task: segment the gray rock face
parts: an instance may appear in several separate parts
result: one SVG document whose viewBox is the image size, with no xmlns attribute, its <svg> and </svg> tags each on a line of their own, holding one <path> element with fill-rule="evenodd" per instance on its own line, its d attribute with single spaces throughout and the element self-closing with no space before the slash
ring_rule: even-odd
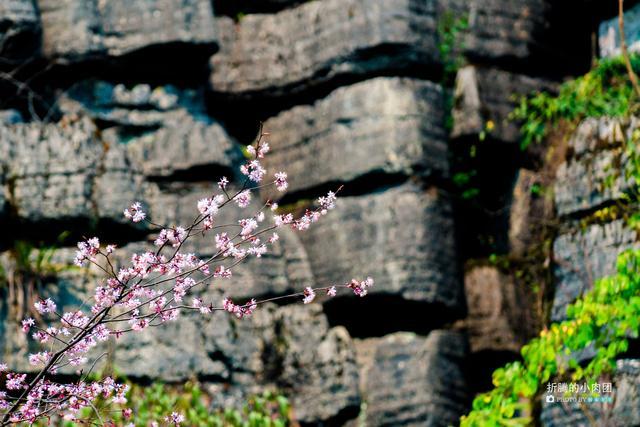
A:
<svg viewBox="0 0 640 427">
<path fill-rule="evenodd" d="M 97 128 L 88 117 L 66 120 L 56 124 L 22 123 L 0 127 L 0 146 L 6 177 L 5 192 L 18 220 L 30 222 L 53 220 L 57 221 L 107 219 L 121 221 L 123 209 L 142 195 L 142 175 L 130 164 L 124 146 L 109 144 L 101 138 Z"/>
<path fill-rule="evenodd" d="M 436 6 L 434 1 L 422 2 L 411 0 L 329 0 L 308 2 L 297 7 L 269 15 L 248 15 L 235 24 L 228 18 L 217 19 L 221 50 L 211 58 L 212 73 L 210 81 L 214 91 L 235 96 L 259 92 L 273 95 L 292 94 L 303 89 L 307 89 L 340 77 L 358 76 L 419 65 L 431 66 L 437 62 L 436 29 Z"/>
<path fill-rule="evenodd" d="M 527 299 L 522 289 L 516 286 L 511 278 L 500 272 L 497 268 L 485 266 L 473 268 L 465 274 L 465 292 L 468 309 L 468 315 L 465 322 L 469 337 L 470 348 L 472 352 L 488 351 L 506 351 L 519 352 L 528 335 L 526 328 L 531 322 L 527 315 L 527 310 L 519 305 Z"/>
<path fill-rule="evenodd" d="M 367 403 L 366 420 L 368 426 L 445 426 L 458 424 L 460 416 L 466 411 L 468 395 L 462 368 L 463 361 L 467 354 L 466 342 L 463 336 L 454 332 L 438 330 L 432 332 L 425 338 L 406 333 L 396 333 L 380 338 L 368 339 L 357 343 L 360 364 L 363 369 L 363 397 Z"/>
<path fill-rule="evenodd" d="M 7 160 L 7 181 L 10 182 L 9 191 L 12 204 L 18 217 L 30 221 L 54 219 L 78 219 L 93 217 L 91 197 L 93 181 L 103 154 L 103 148 L 95 134 L 96 129 L 90 120 L 84 119 L 67 125 L 19 124 L 0 128 L 2 142 L 6 144 Z"/>
<path fill-rule="evenodd" d="M 180 44 L 213 46 L 215 42 L 212 7 L 209 0 L 151 0 L 137 1 L 117 0 L 113 1 L 85 0 L 64 1 L 60 0 L 38 0 L 43 30 L 43 51 L 46 56 L 55 57 L 62 57 L 73 60 L 78 59 L 112 56 L 117 57 L 145 48 L 170 44 Z"/>
<path fill-rule="evenodd" d="M 38 54 L 37 50 L 40 31 L 40 24 L 37 11 L 33 0 L 3 0 L 0 4 L 0 55 L 5 59 L 16 59 L 23 58 Z"/>
<path fill-rule="evenodd" d="M 447 148 L 444 126 L 442 91 L 439 86 L 430 82 L 413 79 L 393 78 L 377 78 L 333 91 L 327 98 L 308 106 L 298 106 L 266 121 L 265 128 L 272 135 L 270 140 L 271 152 L 265 158 L 265 163 L 271 171 L 285 170 L 289 175 L 289 192 L 293 193 L 331 182 L 348 182 L 372 173 L 441 175 L 446 175 L 448 170 Z M 268 198 L 275 199 L 284 195 L 271 186 L 265 193 Z"/>
<path fill-rule="evenodd" d="M 539 55 L 543 51 L 559 52 L 562 42 L 549 46 L 541 37 L 547 27 L 548 4 L 543 0 L 519 0 L 506 4 L 496 0 L 433 0 L 427 1 L 405 0 L 352 0 L 346 1 L 331 0 L 308 2 L 275 14 L 254 14 L 245 16 L 236 24 L 229 18 L 217 19 L 221 49 L 211 60 L 212 71 L 211 84 L 214 91 L 233 96 L 249 95 L 258 92 L 263 95 L 290 95 L 301 90 L 307 90 L 333 79 L 379 73 L 419 66 L 436 70 L 439 66 L 437 25 L 450 14 L 455 18 L 466 17 L 469 22 L 468 34 L 462 36 L 466 54 L 483 63 L 497 61 L 525 63 L 532 55 Z"/>
<path fill-rule="evenodd" d="M 328 323 L 319 305 L 312 305 L 308 310 L 306 306 L 295 305 L 281 308 L 282 334 L 279 338 L 284 340 L 283 368 L 279 383 L 287 389 L 293 390 L 293 404 L 296 409 L 296 416 L 300 422 L 319 424 L 339 418 L 351 418 L 356 416 L 359 410 L 361 401 L 358 385 L 358 372 L 356 361 L 355 349 L 348 333 L 343 327 L 328 328 Z"/>
<path fill-rule="evenodd" d="M 460 7 L 458 14 L 467 14 L 469 25 L 469 34 L 465 40 L 465 52 L 474 59 L 480 59 L 493 61 L 508 60 L 525 60 L 533 54 L 533 50 L 542 48 L 540 39 L 547 27 L 547 15 L 550 9 L 550 3 L 543 0 L 517 0 L 506 3 L 499 0 L 479 0 L 465 1 L 461 3 L 457 0 L 445 0 L 441 3 L 446 7 Z M 543 46 L 550 50 L 556 50 L 557 46 Z M 563 44 L 557 40 L 557 45 Z"/>
<path fill-rule="evenodd" d="M 451 137 L 477 136 L 484 132 L 488 138 L 506 142 L 518 143 L 520 139 L 520 131 L 518 123 L 508 119 L 510 114 L 518 103 L 514 96 L 525 95 L 538 90 L 553 90 L 554 85 L 547 81 L 504 71 L 494 68 L 485 68 L 473 66 L 466 66 L 458 71 L 454 96 L 455 98 L 453 112 L 454 125 L 451 133 Z"/>
<path fill-rule="evenodd" d="M 583 406 L 576 402 L 564 403 L 542 403 L 542 410 L 540 421 L 543 427 L 556 427 L 572 425 L 592 425 L 594 420 L 597 425 L 618 427 L 637 426 L 640 415 L 640 361 L 636 359 L 617 360 L 615 374 L 613 380 L 613 393 L 601 393 L 603 397 L 613 398 L 613 403 L 587 403 Z"/>
<path fill-rule="evenodd" d="M 337 208 L 300 236 L 308 254 L 314 276 L 323 284 L 348 282 L 353 278 L 364 279 L 367 275 L 375 279 L 375 285 L 371 290 L 372 294 L 397 296 L 407 300 L 441 305 L 455 312 L 463 308 L 462 284 L 455 256 L 455 247 L 450 202 L 446 195 L 434 189 L 424 191 L 408 184 L 366 196 L 339 198 Z"/>
<path fill-rule="evenodd" d="M 526 256 L 530 249 L 540 244 L 544 223 L 554 216 L 553 200 L 535 189 L 543 188 L 548 179 L 544 173 L 535 172 L 520 168 L 512 193 L 511 207 L 509 215 L 509 246 L 510 254 L 520 258 Z"/>
<path fill-rule="evenodd" d="M 557 170 L 557 183 L 555 189 L 555 201 L 558 214 L 563 215 L 575 214 L 585 210 L 594 208 L 606 202 L 618 199 L 635 185 L 634 180 L 625 177 L 624 166 L 627 160 L 623 145 L 626 140 L 634 130 L 638 128 L 638 123 L 635 119 L 630 122 L 624 122 L 614 119 L 603 118 L 601 119 L 587 119 L 579 126 L 574 135 L 569 141 L 569 159 Z"/>
<path fill-rule="evenodd" d="M 62 110 L 68 113 L 84 113 L 110 126 L 111 138 L 114 143 L 126 143 L 126 149 L 133 165 L 146 176 L 152 178 L 166 178 L 172 175 L 202 169 L 211 171 L 210 175 L 205 171 L 206 178 L 213 180 L 217 178 L 214 174 L 215 169 L 230 168 L 240 155 L 239 151 L 235 149 L 233 141 L 219 124 L 206 115 L 202 93 L 194 90 L 180 90 L 172 86 L 153 88 L 145 83 L 128 88 L 124 85 L 97 81 L 87 81 L 80 85 L 60 102 Z"/>
<path fill-rule="evenodd" d="M 594 281 L 604 276 L 614 273 L 617 256 L 622 250 L 638 247 L 637 242 L 636 232 L 626 227 L 623 220 L 618 220 L 607 224 L 589 226 L 583 232 L 579 231 L 572 233 L 561 235 L 555 240 L 553 248 L 555 265 L 554 274 L 556 281 L 556 288 L 552 310 L 552 321 L 565 319 L 566 306 L 587 290 L 592 288 Z"/>
</svg>

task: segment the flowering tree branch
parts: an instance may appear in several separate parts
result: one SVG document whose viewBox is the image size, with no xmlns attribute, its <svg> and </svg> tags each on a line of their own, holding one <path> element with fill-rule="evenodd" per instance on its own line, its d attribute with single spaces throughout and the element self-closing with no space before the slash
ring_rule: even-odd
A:
<svg viewBox="0 0 640 427">
<path fill-rule="evenodd" d="M 176 320 L 182 312 L 196 312 L 206 316 L 216 311 L 225 311 L 239 318 L 250 316 L 260 305 L 286 298 L 301 298 L 304 304 L 311 303 L 319 292 L 333 298 L 340 289 L 349 289 L 359 296 L 364 296 L 373 284 L 371 277 L 362 281 L 353 279 L 345 283 L 319 287 L 308 287 L 296 293 L 259 300 L 253 299 L 239 304 L 226 297 L 218 305 L 213 301 L 207 301 L 193 293 L 196 288 L 232 277 L 234 268 L 248 258 L 261 258 L 279 238 L 278 229 L 284 227 L 303 232 L 336 206 L 336 193 L 332 192 L 318 199 L 318 205 L 297 218 L 290 214 L 276 214 L 277 204 L 268 200 L 259 211 L 232 224 L 217 224 L 219 211 L 235 204 L 241 210 L 249 207 L 253 192 L 271 184 L 281 191 L 287 190 L 287 173 L 279 171 L 275 173 L 272 180 L 265 180 L 267 172 L 260 162 L 270 149 L 262 128 L 255 144 L 247 147 L 250 158 L 239 168 L 245 179 L 239 190 L 231 191 L 228 178 L 222 177 L 217 185 L 219 192 L 197 202 L 197 214 L 189 226 L 168 226 L 152 222 L 138 201 L 124 211 L 124 217 L 135 223 L 146 222 L 157 231 L 153 250 L 132 254 L 130 265 L 117 269 L 114 255 L 118 249 L 113 245 L 103 246 L 96 237 L 79 242 L 74 263 L 79 266 L 93 265 L 105 274 L 105 279 L 95 290 L 91 307 L 86 311 L 80 310 L 59 312 L 56 303 L 49 298 L 38 300 L 33 306 L 43 320 L 26 319 L 22 320 L 22 330 L 47 349 L 30 355 L 28 363 L 41 368 L 29 382 L 25 373 L 12 372 L 6 364 L 0 364 L 0 371 L 6 375 L 5 390 L 0 392 L 0 408 L 3 412 L 0 426 L 21 422 L 31 423 L 57 415 L 77 422 L 81 409 L 88 408 L 95 412 L 100 423 L 105 425 L 94 402 L 100 398 L 119 404 L 126 403 L 127 386 L 108 377 L 95 381 L 87 381 L 86 376 L 71 383 L 62 384 L 54 381 L 54 375 L 67 366 L 80 368 L 89 364 L 91 358 L 90 351 L 111 337 L 118 338 L 126 333 L 133 333 Z M 182 250 L 186 241 L 203 235 L 214 234 L 216 252 L 205 260 Z M 172 413 L 164 421 L 178 426 L 184 419 L 181 414 Z M 273 225 L 265 225 L 266 214 L 273 211 Z M 90 373 L 104 353 L 90 363 Z"/>
</svg>

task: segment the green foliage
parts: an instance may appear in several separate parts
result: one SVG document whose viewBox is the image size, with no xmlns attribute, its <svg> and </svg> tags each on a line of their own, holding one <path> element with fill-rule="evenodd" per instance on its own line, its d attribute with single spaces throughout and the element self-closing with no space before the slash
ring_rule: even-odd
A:
<svg viewBox="0 0 640 427">
<path fill-rule="evenodd" d="M 261 395 L 251 397 L 241 410 L 229 409 L 215 411 L 209 410 L 209 400 L 197 383 L 188 382 L 181 389 L 171 388 L 160 383 L 155 383 L 147 387 L 132 385 L 127 396 L 129 402 L 128 407 L 133 411 L 130 419 L 125 419 L 122 412 L 117 410 L 110 413 L 102 415 L 104 422 L 108 420 L 118 425 L 124 425 L 130 422 L 134 423 L 136 427 L 145 427 L 155 420 L 161 425 L 165 425 L 164 418 L 175 411 L 184 415 L 185 419 L 183 425 L 194 427 L 285 427 L 291 425 L 291 407 L 286 397 L 270 392 L 266 392 Z M 96 420 L 93 411 L 86 409 L 82 418 Z M 70 427 L 75 424 L 65 424 L 65 427 Z"/>
<path fill-rule="evenodd" d="M 536 396 L 541 385 L 556 376 L 570 376 L 571 381 L 593 381 L 615 367 L 615 357 L 627 350 L 629 338 L 637 338 L 640 325 L 640 250 L 630 250 L 622 253 L 617 259 L 617 274 L 598 280 L 592 290 L 567 308 L 567 320 L 552 324 L 549 329 L 542 331 L 538 337 L 522 348 L 522 362 L 511 363 L 493 373 L 494 389 L 475 398 L 471 412 L 461 420 L 461 426 L 516 426 L 529 424 L 531 420 L 528 416 L 532 411 L 532 401 Z M 580 366 L 571 355 L 587 348 L 593 348 L 597 355 L 585 366 Z"/>
<path fill-rule="evenodd" d="M 472 169 L 472 170 L 461 171 L 454 174 L 452 179 L 453 179 L 454 184 L 458 187 L 461 192 L 461 197 L 466 200 L 474 198 L 479 195 L 479 189 L 473 185 L 473 179 L 477 174 L 476 170 Z"/>
<path fill-rule="evenodd" d="M 461 55 L 464 49 L 464 45 L 462 37 L 469 27 L 467 16 L 456 16 L 452 11 L 446 11 L 441 16 L 438 22 L 437 28 L 438 40 L 438 48 L 443 65 L 443 85 L 446 87 L 452 87 L 455 80 L 456 74 L 459 68 L 464 65 L 464 57 Z"/>
<path fill-rule="evenodd" d="M 521 147 L 526 148 L 532 143 L 539 143 L 546 135 L 550 127 L 562 121 L 574 124 L 587 117 L 624 117 L 634 111 L 633 104 L 634 93 L 622 58 L 613 58 L 601 59 L 591 71 L 583 76 L 562 84 L 557 95 L 541 92 L 520 99 L 519 104 L 512 114 L 511 118 L 523 122 L 521 129 L 522 134 Z M 630 59 L 633 68 L 636 72 L 640 71 L 640 55 L 632 55 Z"/>
<path fill-rule="evenodd" d="M 521 349 L 522 361 L 511 363 L 493 373 L 494 389 L 475 398 L 471 412 L 461 420 L 461 426 L 518 426 L 530 424 L 534 403 L 542 385 L 555 377 L 579 381 L 593 382 L 615 368 L 615 359 L 628 349 L 628 338 L 637 338 L 640 327 L 640 250 L 628 250 L 617 256 L 617 274 L 597 280 L 592 290 L 587 292 L 567 309 L 567 320 L 553 324 Z M 626 117 L 637 108 L 632 102 L 633 92 L 622 58 L 601 60 L 592 71 L 579 79 L 563 83 L 557 96 L 541 93 L 522 99 L 512 118 L 522 120 L 523 149 L 533 142 L 539 142 L 546 135 L 549 126 L 564 121 L 574 125 L 586 117 Z M 634 188 L 622 198 L 625 205 L 606 207 L 595 212 L 588 220 L 592 222 L 610 221 L 623 215 L 630 227 L 640 229 L 640 212 L 627 214 L 625 210 L 634 209 L 640 181 L 640 156 L 638 148 L 640 134 L 633 136 L 624 149 L 624 161 L 613 173 L 635 181 Z M 596 355 L 587 364 L 579 364 L 573 356 L 578 352 L 587 349 L 594 350 Z M 634 70 L 640 69 L 640 58 L 634 55 L 631 59 Z M 611 185 L 617 175 L 613 175 L 603 186 Z"/>
</svg>

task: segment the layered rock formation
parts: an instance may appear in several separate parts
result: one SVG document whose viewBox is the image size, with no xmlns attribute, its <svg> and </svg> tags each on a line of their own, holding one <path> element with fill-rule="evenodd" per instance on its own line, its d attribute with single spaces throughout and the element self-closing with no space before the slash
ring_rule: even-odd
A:
<svg viewBox="0 0 640 427">
<path fill-rule="evenodd" d="M 561 31 L 554 20 L 561 6 L 546 0 L 438 0 L 272 0 L 227 2 L 202 0 L 98 0 L 0 0 L 0 57 L 38 60 L 38 90 L 51 104 L 43 105 L 14 91 L 0 113 L 0 220 L 7 230 L 0 242 L 2 272 L 20 269 L 17 247 L 52 242 L 66 230 L 73 238 L 94 233 L 119 244 L 122 263 L 154 239 L 153 229 L 123 222 L 122 211 L 133 199 L 141 201 L 155 222 L 176 225 L 191 221 L 198 200 L 212 192 L 221 174 L 237 181 L 243 146 L 256 123 L 239 123 L 246 117 L 263 119 L 272 149 L 266 163 L 271 171 L 287 170 L 291 181 L 286 193 L 263 189 L 261 199 L 278 199 L 283 210 L 298 213 L 327 191 L 340 189 L 338 207 L 319 223 L 301 235 L 285 229 L 270 254 L 239 266 L 232 279 L 202 291 L 211 299 L 283 296 L 312 285 L 321 286 L 372 276 L 376 283 L 365 300 L 346 295 L 304 307 L 294 300 L 262 307 L 251 318 L 240 321 L 220 313 L 208 317 L 184 317 L 172 324 L 120 339 L 113 355 L 114 366 L 135 381 L 158 380 L 177 384 L 196 377 L 213 397 L 213 406 L 239 406 L 249 394 L 276 386 L 291 397 L 297 419 L 304 425 L 413 425 L 448 426 L 468 410 L 471 396 L 490 379 L 490 366 L 513 359 L 538 323 L 529 290 L 498 261 L 551 265 L 536 249 L 554 212 L 540 190 L 558 180 L 554 199 L 564 227 L 554 242 L 555 316 L 590 284 L 572 270 L 594 262 L 594 277 L 607 273 L 617 249 L 635 244 L 635 235 L 617 223 L 592 225 L 582 234 L 573 221 L 618 198 L 630 184 L 620 176 L 605 190 L 603 166 L 621 164 L 620 136 L 636 128 L 634 123 L 587 122 L 578 129 L 562 166 L 541 164 L 536 153 L 516 154 L 520 130 L 507 116 L 516 103 L 512 95 L 556 88 L 553 76 L 563 75 L 579 50 L 550 36 Z M 101 278 L 96 272 L 61 269 L 38 280 L 38 292 L 55 298 L 64 308 L 81 305 Z M 0 329 L 6 360 L 19 367 L 29 346 L 12 332 L 31 295 L 10 289 L 0 301 Z M 482 213 L 464 200 L 456 184 L 456 154 L 471 149 L 486 165 L 478 172 L 481 194 Z M 443 87 L 443 69 L 459 58 L 447 58 L 447 21 L 453 18 L 469 24 L 455 40 L 468 65 L 458 72 L 455 87 Z M 486 250 L 464 267 L 478 222 L 488 221 L 487 209 L 496 220 Z M 50 262 L 57 267 L 68 264 L 74 254 L 69 237 Z M 186 249 L 206 257 L 214 252 L 211 240 L 196 241 Z M 620 417 L 635 416 L 627 398 Z M 222 222 L 238 221 L 229 211 Z M 623 384 L 634 384 L 632 369 Z M 173 337 L 181 336 L 179 354 Z"/>
</svg>

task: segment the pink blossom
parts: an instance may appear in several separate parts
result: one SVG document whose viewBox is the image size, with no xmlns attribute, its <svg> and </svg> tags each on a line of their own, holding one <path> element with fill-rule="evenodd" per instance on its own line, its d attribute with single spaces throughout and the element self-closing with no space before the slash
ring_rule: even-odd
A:
<svg viewBox="0 0 640 427">
<path fill-rule="evenodd" d="M 224 176 L 218 181 L 218 185 L 220 189 L 225 190 L 227 187 L 229 183 L 229 181 L 226 176 L 225 178 Z"/>
<path fill-rule="evenodd" d="M 37 353 L 29 355 L 29 363 L 36 366 L 39 365 L 43 365 L 47 363 L 50 359 L 52 354 L 46 351 L 45 351 L 43 352 Z"/>
<path fill-rule="evenodd" d="M 274 218 L 274 222 L 277 227 L 279 227 L 283 225 L 292 223 L 294 220 L 293 215 L 290 213 L 286 214 L 280 215 L 275 215 Z"/>
<path fill-rule="evenodd" d="M 184 415 L 180 414 L 176 412 L 172 412 L 171 415 L 166 417 L 165 421 L 169 422 L 175 425 L 176 426 L 180 425 L 185 419 Z"/>
<path fill-rule="evenodd" d="M 304 295 L 303 302 L 304 304 L 308 304 L 312 302 L 315 299 L 316 295 L 314 291 L 311 287 L 306 287 L 304 290 Z"/>
<path fill-rule="evenodd" d="M 262 166 L 258 160 L 253 160 L 241 166 L 240 169 L 241 173 L 248 176 L 249 180 L 253 181 L 257 183 L 261 182 L 264 177 L 266 170 Z"/>
<path fill-rule="evenodd" d="M 42 314 L 48 313 L 55 312 L 56 308 L 56 304 L 49 298 L 45 299 L 47 300 L 42 300 L 35 303 L 34 302 L 34 306 L 39 313 Z"/>
<path fill-rule="evenodd" d="M 22 328 L 22 331 L 26 333 L 31 329 L 29 328 L 35 324 L 35 320 L 32 318 L 28 318 L 21 321 Z"/>
<path fill-rule="evenodd" d="M 258 228 L 258 224 L 256 220 L 251 218 L 252 219 L 241 219 L 239 222 L 242 228 L 240 234 L 245 237 L 249 235 L 255 230 Z"/>
<path fill-rule="evenodd" d="M 149 320 L 147 319 L 132 318 L 129 322 L 131 324 L 131 328 L 135 331 L 140 331 L 144 329 L 149 326 Z"/>
<path fill-rule="evenodd" d="M 157 246 L 161 246 L 167 243 L 171 243 L 172 247 L 176 247 L 180 245 L 186 238 L 187 234 L 186 230 L 182 227 L 178 226 L 179 227 L 168 229 L 163 229 L 159 234 L 154 243 Z"/>
<path fill-rule="evenodd" d="M 142 208 L 141 203 L 135 201 L 129 208 L 124 210 L 124 217 L 131 220 L 135 223 L 137 223 L 145 219 L 146 215 Z"/>
<path fill-rule="evenodd" d="M 329 191 L 326 197 L 320 197 L 318 200 L 319 203 L 321 208 L 321 212 L 323 215 L 327 213 L 327 211 L 331 210 L 335 208 L 336 196 L 334 192 L 330 191 Z"/>
<path fill-rule="evenodd" d="M 368 288 L 372 287 L 375 281 L 370 277 L 369 277 L 363 281 L 359 281 L 354 278 L 347 286 L 352 289 L 355 295 L 362 297 L 366 296 L 368 292 Z"/>
<path fill-rule="evenodd" d="M 227 279 L 232 277 L 232 273 L 231 270 L 227 269 L 223 266 L 217 266 L 214 272 L 214 278 L 223 278 Z"/>
<path fill-rule="evenodd" d="M 205 198 L 198 201 L 197 206 L 200 213 L 205 216 L 214 215 L 218 212 L 219 206 L 225 201 L 221 195 L 217 195 L 212 198 Z"/>
<path fill-rule="evenodd" d="M 240 208 L 245 208 L 249 206 L 251 199 L 251 194 L 249 190 L 245 190 L 236 195 L 234 200 Z"/>
<path fill-rule="evenodd" d="M 9 390 L 16 390 L 22 388 L 25 384 L 26 374 L 8 373 L 6 381 L 6 388 Z"/>
<path fill-rule="evenodd" d="M 82 266 L 85 260 L 95 261 L 95 256 L 98 254 L 100 245 L 99 240 L 96 236 L 84 242 L 78 242 L 77 246 L 78 248 L 74 262 L 78 266 Z"/>
<path fill-rule="evenodd" d="M 285 172 L 276 172 L 275 175 L 275 181 L 276 187 L 278 191 L 284 191 L 288 188 L 287 175 Z"/>
<path fill-rule="evenodd" d="M 327 295 L 330 297 L 335 297 L 337 293 L 336 288 L 335 286 L 331 286 L 327 291 Z"/>
</svg>

